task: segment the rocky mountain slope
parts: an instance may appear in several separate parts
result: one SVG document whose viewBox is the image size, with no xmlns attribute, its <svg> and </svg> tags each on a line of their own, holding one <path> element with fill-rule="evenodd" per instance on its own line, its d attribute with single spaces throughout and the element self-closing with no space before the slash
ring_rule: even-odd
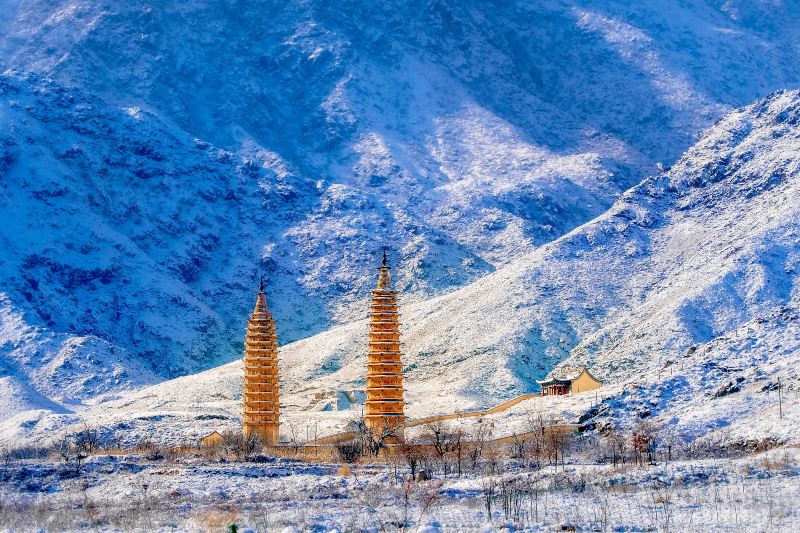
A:
<svg viewBox="0 0 800 533">
<path fill-rule="evenodd" d="M 492 403 L 536 388 L 533 381 L 558 363 L 587 365 L 601 378 L 612 381 L 648 374 L 681 356 L 694 345 L 705 343 L 782 306 L 797 306 L 800 301 L 798 266 L 800 259 L 800 127 L 800 93 L 779 92 L 750 106 L 731 113 L 712 128 L 667 171 L 628 191 L 606 214 L 463 289 L 426 302 L 402 306 L 410 399 L 433 410 Z M 297 390 L 357 385 L 362 374 L 365 323 L 336 329 L 289 346 L 284 350 L 286 385 Z"/>
<path fill-rule="evenodd" d="M 1 0 L 0 7 L 0 289 L 3 295 L 2 381 L 27 390 L 28 405 L 51 407 L 51 392 L 73 375 L 59 368 L 38 372 L 61 354 L 66 343 L 78 343 L 109 363 L 85 372 L 104 386 L 83 387 L 84 400 L 116 390 L 115 365 L 145 383 L 238 358 L 244 321 L 259 271 L 264 272 L 284 343 L 365 315 L 363 300 L 373 281 L 372 265 L 382 244 L 391 247 L 397 283 L 409 305 L 463 286 L 497 269 L 505 269 L 468 292 L 410 310 L 408 337 L 413 376 L 436 376 L 452 365 L 483 357 L 490 376 L 479 384 L 472 369 L 455 386 L 473 403 L 521 390 L 581 341 L 591 350 L 612 344 L 623 325 L 612 326 L 615 311 L 644 296 L 646 287 L 596 288 L 593 281 L 557 305 L 558 295 L 573 284 L 565 267 L 545 276 L 546 264 L 526 270 L 531 257 L 549 258 L 555 251 L 539 248 L 605 211 L 624 191 L 692 145 L 696 134 L 732 107 L 799 81 L 797 6 L 790 2 L 597 2 L 563 1 L 467 4 L 424 1 L 379 4 L 360 2 L 189 2 Z M 326 350 L 326 360 L 295 364 L 290 383 L 336 374 L 330 388 L 358 377 L 347 370 L 356 348 Z M 482 314 L 489 308 L 518 329 L 496 329 Z M 286 350 L 296 354 L 340 334 L 333 333 Z M 649 243 L 641 242 L 631 253 L 647 256 Z M 67 411 L 80 397 L 54 403 Z M 642 273 L 641 284 L 664 282 Z M 600 325 L 613 328 L 588 338 Z M 679 347 L 704 333 L 675 342 Z M 17 328 L 38 333 L 20 337 Z"/>
<path fill-rule="evenodd" d="M 657 383 L 657 396 L 713 399 L 727 376 L 750 393 L 732 398 L 745 398 L 762 386 L 790 373 L 798 361 L 796 347 L 788 342 L 800 301 L 800 240 L 800 91 L 782 91 L 727 115 L 665 172 L 628 191 L 606 214 L 463 289 L 420 303 L 401 303 L 408 411 L 414 417 L 490 405 L 537 388 L 534 381 L 558 364 L 587 364 L 597 376 L 612 384 L 616 395 L 621 384 Z M 281 351 L 286 416 L 307 418 L 314 411 L 333 426 L 358 412 L 357 397 L 351 393 L 362 389 L 367 325 L 361 320 L 285 346 Z M 216 416 L 209 424 L 236 424 L 241 384 L 241 365 L 235 363 L 143 389 L 91 412 L 108 422 L 146 417 L 142 431 L 153 431 L 152 416 L 192 421 L 183 427 L 197 429 L 196 417 Z M 45 429 L 79 417 L 54 418 L 40 412 L 23 415 L 5 424 L 17 436 L 20 422 Z M 722 350 L 744 330 L 751 337 L 745 346 Z M 679 361 L 688 368 L 683 380 L 670 381 Z M 764 363 L 741 365 L 733 360 L 757 357 Z M 763 401 L 745 401 L 751 416 Z M 786 378 L 787 389 L 796 392 L 796 382 Z M 725 367 L 727 375 L 707 370 Z M 339 409 L 343 412 L 329 416 L 326 411 Z"/>
</svg>

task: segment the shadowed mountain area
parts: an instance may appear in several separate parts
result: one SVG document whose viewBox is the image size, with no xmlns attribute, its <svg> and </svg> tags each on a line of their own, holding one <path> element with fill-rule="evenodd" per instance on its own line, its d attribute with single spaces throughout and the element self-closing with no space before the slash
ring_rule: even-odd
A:
<svg viewBox="0 0 800 533">
<path fill-rule="evenodd" d="M 480 3 L 244 2 L 1 1 L 0 9 L 0 223 L 3 336 L 0 341 L 5 380 L 59 380 L 59 369 L 45 377 L 37 371 L 62 355 L 65 341 L 102 347 L 100 358 L 136 379 L 98 379 L 103 386 L 84 388 L 85 398 L 202 369 L 240 357 L 243 329 L 260 272 L 264 273 L 282 344 L 364 317 L 380 248 L 389 245 L 397 287 L 406 305 L 440 296 L 513 265 L 609 209 L 624 191 L 671 163 L 726 112 L 777 89 L 798 86 L 798 5 L 790 2 L 484 2 Z M 525 346 L 534 346 L 522 373 L 505 383 L 510 392 L 562 359 L 585 332 L 570 318 L 557 327 L 566 340 L 558 344 L 534 327 L 519 331 Z M 511 347 L 489 365 L 498 373 L 519 354 Z M 508 298 L 507 305 L 537 307 L 539 302 Z M 463 353 L 441 347 L 441 364 Z M 708 319 L 696 331 L 716 331 Z M 25 336 L 8 333 L 25 327 Z"/>
</svg>

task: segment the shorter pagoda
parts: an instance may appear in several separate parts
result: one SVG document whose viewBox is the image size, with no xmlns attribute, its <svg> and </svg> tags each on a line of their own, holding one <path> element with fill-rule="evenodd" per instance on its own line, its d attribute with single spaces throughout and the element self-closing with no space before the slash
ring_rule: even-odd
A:
<svg viewBox="0 0 800 533">
<path fill-rule="evenodd" d="M 246 336 L 244 364 L 243 411 L 243 429 L 245 436 L 256 433 L 265 444 L 277 444 L 279 440 L 279 409 L 278 348 L 275 324 L 267 306 L 262 278 L 254 310 L 249 319 Z"/>
<path fill-rule="evenodd" d="M 397 295 L 392 286 L 386 251 L 384 250 L 382 265 L 378 267 L 379 273 L 377 288 L 371 292 L 370 326 L 368 344 L 368 359 L 367 363 L 365 417 L 367 427 L 374 433 L 381 433 L 388 436 L 385 443 L 403 441 L 403 429 L 405 421 L 404 408 L 403 370 L 402 366 Z"/>
</svg>

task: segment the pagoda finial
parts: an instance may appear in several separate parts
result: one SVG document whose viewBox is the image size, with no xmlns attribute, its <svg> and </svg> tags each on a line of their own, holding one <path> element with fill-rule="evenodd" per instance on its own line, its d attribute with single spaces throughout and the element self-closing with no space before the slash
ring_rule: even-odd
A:
<svg viewBox="0 0 800 533">
<path fill-rule="evenodd" d="M 378 285 L 378 289 L 387 289 L 387 290 L 391 288 L 391 283 L 390 268 L 388 265 L 388 259 L 386 247 L 384 247 L 383 252 L 382 262 L 381 266 L 377 267 L 380 272 L 379 274 Z"/>
<path fill-rule="evenodd" d="M 260 277 L 259 292 L 259 293 L 263 293 L 264 292 L 263 290 L 264 286 L 263 275 Z"/>
</svg>

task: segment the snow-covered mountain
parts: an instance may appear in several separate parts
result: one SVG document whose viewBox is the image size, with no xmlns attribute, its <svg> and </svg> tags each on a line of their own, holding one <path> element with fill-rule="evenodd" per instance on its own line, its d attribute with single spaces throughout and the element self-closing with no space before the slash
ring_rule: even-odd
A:
<svg viewBox="0 0 800 533">
<path fill-rule="evenodd" d="M 795 341 L 800 292 L 800 91 L 781 91 L 725 116 L 671 167 L 628 191 L 607 213 L 466 287 L 424 302 L 401 302 L 408 415 L 414 417 L 493 405 L 522 393 L 538 390 L 534 381 L 558 364 L 591 366 L 593 373 L 613 385 L 602 393 L 619 416 L 637 415 L 646 407 L 659 417 L 684 417 L 687 431 L 702 433 L 702 423 L 730 425 L 734 411 L 745 420 L 773 401 L 758 396 L 782 377 L 786 390 L 797 390 L 798 345 Z M 356 391 L 363 389 L 367 325 L 358 321 L 285 346 L 280 353 L 286 420 L 315 417 L 331 430 L 358 411 Z M 163 430 L 159 422 L 169 420 L 169 439 L 209 427 L 237 424 L 242 375 L 239 361 L 224 366 L 143 389 L 89 410 L 85 416 L 110 426 L 121 424 L 146 434 Z M 35 435 L 84 417 L 28 412 L 5 422 L 3 435 Z M 700 420 L 693 413 L 709 413 L 708 403 L 729 395 L 713 420 Z M 744 437 L 745 423 L 736 423 L 737 435 Z M 584 412 L 589 403 L 578 399 Z"/>
<path fill-rule="evenodd" d="M 780 92 L 729 114 L 711 129 L 667 171 L 628 191 L 607 213 L 567 235 L 524 256 L 508 266 L 456 292 L 425 302 L 402 306 L 407 368 L 410 401 L 426 411 L 495 403 L 519 393 L 536 390 L 534 380 L 559 363 L 588 365 L 601 378 L 614 381 L 655 372 L 696 345 L 706 343 L 778 308 L 800 304 L 800 92 Z M 366 326 L 362 322 L 292 344 L 284 350 L 286 384 L 294 390 L 357 386 L 362 376 Z"/>
<path fill-rule="evenodd" d="M 398 286 L 409 302 L 418 302 L 467 284 L 532 252 L 604 212 L 624 191 L 692 145 L 696 134 L 730 108 L 800 81 L 798 7 L 794 2 L 696 1 L 685 2 L 563 1 L 470 4 L 455 2 L 265 2 L 0 0 L 0 282 L 5 332 L 21 327 L 64 342 L 49 343 L 5 333 L 0 342 L 4 375 L 46 399 L 60 381 L 36 377 L 34 369 L 56 358 L 65 342 L 88 343 L 133 362 L 127 373 L 144 376 L 138 360 L 163 377 L 196 370 L 238 358 L 244 321 L 259 271 L 264 271 L 283 342 L 288 342 L 364 315 L 363 300 L 372 283 L 374 258 L 382 244 L 391 246 Z M 546 325 L 503 341 L 476 319 L 462 314 L 464 322 L 447 326 L 416 371 L 436 372 L 465 354 L 479 358 L 491 343 L 530 347 L 515 370 L 499 360 L 494 371 L 501 396 L 523 388 L 604 320 L 539 316 Z M 100 370 L 94 375 L 107 386 L 85 388 L 87 398 L 115 389 Z M 448 346 L 452 338 L 476 339 L 472 351 Z M 486 389 L 465 387 L 465 394 L 481 402 Z M 328 361 L 328 370 L 342 364 L 343 352 Z M 505 307 L 532 304 L 509 297 Z M 410 322 L 409 344 L 416 347 L 415 328 Z M 478 286 L 500 283 L 507 273 Z M 612 331 L 593 342 L 609 343 Z"/>
</svg>

